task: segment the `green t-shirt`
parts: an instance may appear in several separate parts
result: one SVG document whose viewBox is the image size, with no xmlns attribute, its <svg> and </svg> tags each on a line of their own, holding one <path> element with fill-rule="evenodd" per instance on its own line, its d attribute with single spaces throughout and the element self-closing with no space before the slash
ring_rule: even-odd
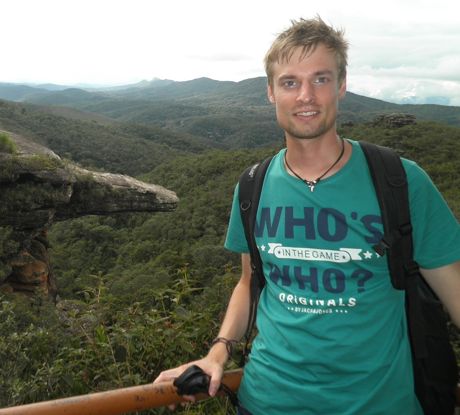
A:
<svg viewBox="0 0 460 415">
<path fill-rule="evenodd" d="M 241 403 L 255 415 L 287 415 L 296 414 L 413 415 L 423 413 L 414 394 L 410 353 L 404 309 L 404 293 L 392 288 L 386 258 L 378 256 L 371 247 L 381 239 L 382 229 L 380 212 L 365 158 L 357 142 L 349 140 L 353 147 L 351 158 L 339 172 L 319 183 L 312 192 L 304 183 L 286 172 L 283 160 L 285 149 L 275 156 L 267 172 L 258 210 L 255 233 L 267 283 L 261 294 L 257 317 L 258 335 L 254 341 L 239 392 Z M 434 268 L 460 260 L 460 229 L 459 224 L 426 174 L 414 162 L 403 160 L 409 182 L 415 258 L 423 268 Z M 248 251 L 238 206 L 236 189 L 225 247 L 233 251 L 243 253 Z"/>
</svg>

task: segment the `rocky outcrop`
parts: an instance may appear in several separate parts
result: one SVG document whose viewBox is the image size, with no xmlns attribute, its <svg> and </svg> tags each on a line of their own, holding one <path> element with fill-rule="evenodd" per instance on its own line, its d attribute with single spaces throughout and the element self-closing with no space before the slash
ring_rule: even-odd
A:
<svg viewBox="0 0 460 415">
<path fill-rule="evenodd" d="M 128 176 L 87 170 L 63 160 L 49 149 L 10 132 L 0 131 L 0 167 L 0 259 L 2 263 L 0 269 L 0 278 L 2 290 L 32 293 L 40 292 L 47 296 L 56 297 L 56 286 L 49 261 L 48 250 L 47 231 L 54 222 L 86 215 L 108 215 L 125 212 L 146 212 L 169 211 L 176 209 L 178 199 L 175 193 L 160 186 L 143 182 Z"/>
<path fill-rule="evenodd" d="M 408 125 L 416 124 L 416 118 L 413 114 L 397 113 L 393 113 L 389 114 L 383 114 L 378 116 L 373 120 L 372 125 L 375 126 L 380 126 L 388 128 L 399 128 Z"/>
</svg>

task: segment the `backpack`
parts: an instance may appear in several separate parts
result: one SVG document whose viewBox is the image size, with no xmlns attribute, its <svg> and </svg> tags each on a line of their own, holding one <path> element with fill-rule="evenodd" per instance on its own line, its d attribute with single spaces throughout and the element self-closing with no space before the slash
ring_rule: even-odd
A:
<svg viewBox="0 0 460 415">
<path fill-rule="evenodd" d="M 458 371 L 456 357 L 449 340 L 446 317 L 442 304 L 420 274 L 419 267 L 413 258 L 413 245 L 407 181 L 406 174 L 399 156 L 392 149 L 361 141 L 360 144 L 366 158 L 373 182 L 381 211 L 384 233 L 382 240 L 373 248 L 381 256 L 386 255 L 393 287 L 399 290 L 405 290 L 405 304 L 409 339 L 411 348 L 415 393 L 426 415 L 453 415 L 455 406 Z M 251 300 L 248 326 L 242 360 L 246 358 L 254 326 L 260 293 L 265 284 L 261 260 L 253 232 L 260 195 L 265 174 L 272 158 L 271 157 L 246 169 L 239 179 L 239 195 L 240 211 L 251 258 Z"/>
</svg>

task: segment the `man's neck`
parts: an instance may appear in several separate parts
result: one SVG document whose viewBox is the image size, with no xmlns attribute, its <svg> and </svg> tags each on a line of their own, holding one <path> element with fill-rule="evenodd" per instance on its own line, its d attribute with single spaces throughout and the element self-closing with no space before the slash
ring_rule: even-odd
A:
<svg viewBox="0 0 460 415">
<path fill-rule="evenodd" d="M 338 171 L 349 159 L 351 152 L 351 146 L 345 140 L 343 143 L 338 135 L 334 135 L 322 136 L 321 138 L 303 139 L 286 138 L 286 148 L 287 146 L 286 160 L 289 166 L 287 170 L 291 175 L 297 175 L 308 180 L 314 180 L 319 177 L 328 169 L 333 165 L 341 154 L 343 145 L 343 154 L 340 158 L 339 162 L 331 169 L 325 177 L 327 177 Z"/>
</svg>

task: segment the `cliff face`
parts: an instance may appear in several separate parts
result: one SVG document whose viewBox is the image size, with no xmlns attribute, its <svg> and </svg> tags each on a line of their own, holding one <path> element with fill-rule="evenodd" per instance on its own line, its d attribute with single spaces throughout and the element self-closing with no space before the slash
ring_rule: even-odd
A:
<svg viewBox="0 0 460 415">
<path fill-rule="evenodd" d="M 63 160 L 50 150 L 13 133 L 0 130 L 0 288 L 7 291 L 33 293 L 39 292 L 46 296 L 55 297 L 57 293 L 56 285 L 51 270 L 48 253 L 47 231 L 53 222 L 86 215 L 107 215 L 124 212 L 146 212 L 169 211 L 176 209 L 178 199 L 174 192 L 157 185 L 145 183 L 128 176 L 90 171 Z"/>
</svg>

